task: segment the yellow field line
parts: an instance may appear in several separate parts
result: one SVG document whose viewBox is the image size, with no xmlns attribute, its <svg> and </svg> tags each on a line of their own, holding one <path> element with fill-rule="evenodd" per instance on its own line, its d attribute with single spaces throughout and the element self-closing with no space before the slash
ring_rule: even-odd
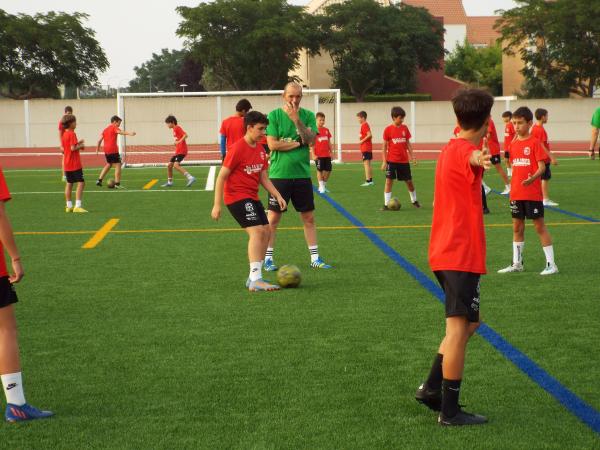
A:
<svg viewBox="0 0 600 450">
<path fill-rule="evenodd" d="M 91 249 L 96 247 L 117 224 L 120 219 L 112 218 L 103 225 L 82 247 L 84 249 Z"/>
<path fill-rule="evenodd" d="M 158 179 L 153 179 L 148 182 L 148 183 L 144 185 L 142 189 L 147 190 L 151 189 L 158 181 Z"/>
</svg>

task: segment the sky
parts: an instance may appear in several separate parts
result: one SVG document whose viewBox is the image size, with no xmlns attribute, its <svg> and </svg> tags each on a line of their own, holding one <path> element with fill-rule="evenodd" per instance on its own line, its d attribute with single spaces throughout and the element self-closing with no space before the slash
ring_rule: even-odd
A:
<svg viewBox="0 0 600 450">
<path fill-rule="evenodd" d="M 175 10 L 176 6 L 198 6 L 200 0 L 123 0 L 113 3 L 108 3 L 104 0 L 80 0 L 69 2 L 54 0 L 0 0 L 0 8 L 11 14 L 22 13 L 33 14 L 52 10 L 70 12 L 78 11 L 86 13 L 90 16 L 85 25 L 96 31 L 96 38 L 100 43 L 110 61 L 110 68 L 99 77 L 101 85 L 107 85 L 123 87 L 128 85 L 129 80 L 135 77 L 133 68 L 150 59 L 153 53 L 160 52 L 161 48 L 178 49 L 183 48 L 183 41 L 175 33 L 181 19 Z M 462 0 L 468 16 L 493 15 L 496 9 L 509 9 L 515 6 L 513 0 Z M 306 5 L 308 0 L 290 0 L 293 4 Z"/>
</svg>

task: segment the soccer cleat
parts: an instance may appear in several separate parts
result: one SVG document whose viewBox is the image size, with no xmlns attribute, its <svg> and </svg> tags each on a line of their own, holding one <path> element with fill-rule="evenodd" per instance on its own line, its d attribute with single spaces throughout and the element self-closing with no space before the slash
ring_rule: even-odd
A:
<svg viewBox="0 0 600 450">
<path fill-rule="evenodd" d="M 173 185 L 173 183 L 172 182 L 168 182 L 166 183 L 161 185 L 161 187 L 172 187 Z"/>
<path fill-rule="evenodd" d="M 543 202 L 544 207 L 545 206 L 550 206 L 552 207 L 559 206 L 559 204 L 549 199 L 545 200 Z"/>
<path fill-rule="evenodd" d="M 279 290 L 280 286 L 273 284 L 270 283 L 262 279 L 260 279 L 255 281 L 251 281 L 248 287 L 249 291 L 253 292 L 262 291 L 272 291 Z"/>
<path fill-rule="evenodd" d="M 392 211 L 387 207 L 389 206 L 385 205 L 378 211 Z"/>
<path fill-rule="evenodd" d="M 102 187 L 102 180 L 98 179 L 100 180 L 97 180 L 95 184 L 96 184 L 96 186 Z"/>
<path fill-rule="evenodd" d="M 127 189 L 126 188 L 119 184 L 115 184 L 114 189 L 121 190 Z"/>
<path fill-rule="evenodd" d="M 361 187 L 365 187 L 374 186 L 374 182 L 370 181 L 371 182 L 367 181 L 360 185 Z"/>
<path fill-rule="evenodd" d="M 508 186 L 505 186 L 505 188 L 501 193 L 501 195 L 507 195 L 509 194 L 511 189 L 510 190 L 510 186 L 506 185 Z"/>
<path fill-rule="evenodd" d="M 73 209 L 73 213 L 88 213 L 88 211 L 81 207 L 74 207 Z"/>
<path fill-rule="evenodd" d="M 66 214 L 67 213 L 73 212 L 73 207 L 66 207 L 65 210 Z"/>
<path fill-rule="evenodd" d="M 559 272 L 557 265 L 553 263 L 547 263 L 545 269 L 539 274 L 543 276 L 555 274 Z"/>
<path fill-rule="evenodd" d="M 521 263 L 514 263 L 509 266 L 503 269 L 498 270 L 497 273 L 503 274 L 508 273 L 523 272 L 524 268 L 523 264 Z"/>
<path fill-rule="evenodd" d="M 490 212 L 489 208 L 483 208 L 483 214 L 485 215 L 490 214 Z"/>
<path fill-rule="evenodd" d="M 488 186 L 485 184 L 483 184 L 484 191 L 486 196 L 493 190 Z"/>
<path fill-rule="evenodd" d="M 327 192 L 324 190 L 320 190 L 319 188 L 318 193 L 320 194 L 324 194 Z"/>
<path fill-rule="evenodd" d="M 488 419 L 484 416 L 470 413 L 463 411 L 459 409 L 456 415 L 450 418 L 446 417 L 441 412 L 438 418 L 438 423 L 442 426 L 455 426 L 474 425 L 478 425 L 487 423 Z"/>
<path fill-rule="evenodd" d="M 417 201 L 413 202 L 412 201 L 413 206 L 417 208 L 421 208 L 421 206 L 419 202 Z"/>
<path fill-rule="evenodd" d="M 277 271 L 279 268 L 274 262 L 272 258 L 266 258 L 263 266 L 265 271 L 270 272 Z"/>
<path fill-rule="evenodd" d="M 27 421 L 31 420 L 49 418 L 55 414 L 51 411 L 43 411 L 36 408 L 28 404 L 26 404 L 19 406 L 10 403 L 6 405 L 5 417 L 6 421 L 13 423 L 16 422 Z"/>
<path fill-rule="evenodd" d="M 441 406 L 442 396 L 441 389 L 433 390 L 435 389 L 429 389 L 426 385 L 426 383 L 422 383 L 417 390 L 415 396 L 416 400 L 429 408 L 434 411 L 441 411 Z"/>
<path fill-rule="evenodd" d="M 595 151 L 593 150 L 589 150 L 589 156 L 591 160 L 595 160 Z M 599 153 L 600 155 L 600 151 L 599 149 Z"/>
<path fill-rule="evenodd" d="M 187 181 L 186 187 L 190 187 L 196 182 L 196 178 L 192 176 L 189 178 L 188 179 L 188 183 Z"/>
<path fill-rule="evenodd" d="M 327 264 L 319 257 L 317 260 L 311 262 L 311 266 L 312 268 L 327 269 L 331 269 L 332 267 L 331 265 Z"/>
</svg>

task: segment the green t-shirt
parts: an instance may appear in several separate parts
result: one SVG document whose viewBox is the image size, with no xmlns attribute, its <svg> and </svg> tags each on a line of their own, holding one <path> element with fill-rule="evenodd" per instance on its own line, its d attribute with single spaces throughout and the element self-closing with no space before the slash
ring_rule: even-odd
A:
<svg viewBox="0 0 600 450">
<path fill-rule="evenodd" d="M 273 179 L 287 179 L 310 178 L 310 153 L 308 145 L 304 145 L 289 151 L 272 151 L 270 158 L 269 177 Z M 299 136 L 296 126 L 281 107 L 270 112 L 268 115 L 269 124 L 266 131 L 267 135 L 279 139 L 284 139 L 297 140 Z M 299 117 L 302 123 L 307 127 L 318 133 L 315 115 L 311 111 L 301 108 L 299 110 Z"/>
<path fill-rule="evenodd" d="M 592 118 L 591 125 L 596 128 L 600 129 L 600 108 L 598 108 L 594 113 Z"/>
</svg>

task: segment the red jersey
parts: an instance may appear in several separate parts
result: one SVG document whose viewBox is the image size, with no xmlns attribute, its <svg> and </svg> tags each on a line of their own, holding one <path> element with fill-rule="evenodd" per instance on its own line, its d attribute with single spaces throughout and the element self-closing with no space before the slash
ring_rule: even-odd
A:
<svg viewBox="0 0 600 450">
<path fill-rule="evenodd" d="M 111 124 L 105 128 L 102 133 L 103 140 L 104 144 L 104 150 L 105 154 L 114 154 L 119 152 L 117 141 L 119 132 L 121 131 L 116 124 Z"/>
<path fill-rule="evenodd" d="M 0 167 L 0 201 L 5 202 L 9 201 L 11 198 L 11 196 L 6 183 L 4 175 Z M 8 275 L 4 254 L 4 250 L 1 241 L 0 244 L 0 277 L 4 277 Z"/>
<path fill-rule="evenodd" d="M 78 138 L 73 130 L 68 129 L 63 132 L 62 138 L 62 145 L 64 157 L 64 171 L 73 171 L 77 170 L 82 169 L 82 167 L 79 150 L 71 150 L 72 146 L 78 145 Z"/>
<path fill-rule="evenodd" d="M 409 163 L 408 150 L 408 144 L 411 134 L 407 126 L 403 124 L 398 126 L 392 124 L 385 128 L 383 135 L 383 140 L 388 143 L 387 162 L 398 163 Z"/>
<path fill-rule="evenodd" d="M 500 155 L 500 145 L 495 125 L 492 119 L 490 117 L 489 121 L 488 132 L 488 147 L 492 156 Z"/>
<path fill-rule="evenodd" d="M 508 151 L 512 142 L 513 141 L 516 134 L 513 123 L 510 121 L 505 124 L 504 137 L 504 151 Z"/>
<path fill-rule="evenodd" d="M 531 135 L 535 137 L 544 144 L 547 149 L 550 150 L 550 147 L 548 139 L 548 135 L 543 125 L 537 123 L 532 126 L 530 131 Z M 546 153 L 545 162 L 550 163 L 550 159 Z"/>
<path fill-rule="evenodd" d="M 365 122 L 361 124 L 359 139 L 362 141 L 367 135 L 371 130 L 369 124 Z M 372 152 L 372 137 L 370 137 L 370 138 L 360 144 L 360 151 L 363 152 Z"/>
<path fill-rule="evenodd" d="M 246 132 L 244 125 L 244 117 L 235 115 L 227 118 L 223 120 L 220 130 L 220 134 L 226 137 L 226 150 L 229 151 L 232 146 L 239 140 L 245 136 Z"/>
<path fill-rule="evenodd" d="M 188 151 L 188 147 L 186 141 L 187 140 L 184 140 L 177 144 L 176 145 L 176 154 L 179 155 L 187 155 Z M 180 140 L 186 133 L 185 132 L 179 125 L 175 125 L 173 128 L 173 136 L 174 136 L 176 140 Z"/>
<path fill-rule="evenodd" d="M 332 136 L 328 128 L 322 127 L 318 127 L 318 133 L 315 139 L 314 150 L 315 156 L 318 158 L 331 158 L 330 145 L 330 141 Z"/>
<path fill-rule="evenodd" d="M 472 166 L 469 161 L 476 146 L 464 139 L 457 138 L 451 140 L 442 150 L 438 160 L 435 174 L 434 205 L 429 251 L 429 263 L 432 271 L 449 270 L 482 274 L 486 273 L 486 246 L 482 207 L 481 187 L 483 168 Z"/>
<path fill-rule="evenodd" d="M 512 176 L 511 183 L 510 200 L 518 200 L 541 201 L 543 200 L 541 185 L 541 178 L 537 178 L 533 183 L 528 186 L 523 186 L 522 182 L 535 173 L 539 167 L 538 161 L 544 161 L 547 156 L 541 145 L 540 141 L 531 134 L 527 139 L 523 140 L 517 139 L 511 144 L 510 151 L 510 161 L 512 165 Z"/>
<path fill-rule="evenodd" d="M 263 146 L 257 143 L 255 147 L 250 146 L 245 139 L 239 139 L 227 153 L 222 166 L 229 168 L 231 173 L 225 183 L 224 190 L 224 203 L 227 205 L 243 200 L 248 199 L 259 200 L 258 193 L 261 172 L 267 170 L 268 166 L 266 155 Z"/>
</svg>

